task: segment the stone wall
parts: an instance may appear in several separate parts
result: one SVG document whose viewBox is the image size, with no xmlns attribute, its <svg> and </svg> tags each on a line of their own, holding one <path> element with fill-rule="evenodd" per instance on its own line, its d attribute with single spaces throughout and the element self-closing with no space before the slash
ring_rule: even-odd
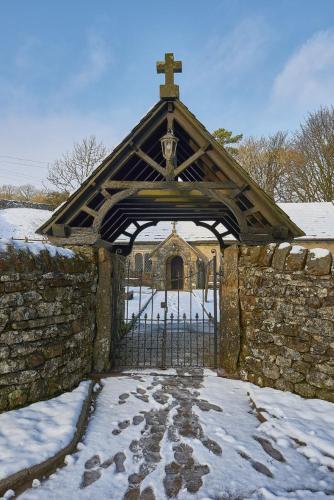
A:
<svg viewBox="0 0 334 500">
<path fill-rule="evenodd" d="M 26 201 L 21 201 L 4 199 L 0 199 L 0 209 L 15 208 L 32 208 L 39 209 L 48 210 L 52 211 L 55 207 L 49 204 L 43 203 L 37 203 Z"/>
<path fill-rule="evenodd" d="M 297 245 L 290 246 L 287 242 L 278 246 L 270 245 L 259 247 L 231 247 L 225 251 L 224 260 L 225 276 L 222 291 L 222 365 L 227 372 L 260 385 L 291 391 L 306 397 L 314 397 L 334 401 L 334 270 L 332 254 L 326 249 L 309 250 Z"/>
<path fill-rule="evenodd" d="M 93 252 L 80 255 L 71 251 L 49 245 L 20 243 L 4 244 L 0 244 L 0 410 L 10 409 L 33 402 L 72 388 L 92 369 L 93 343 L 95 332 L 95 297 L 97 282 L 97 268 Z"/>
</svg>

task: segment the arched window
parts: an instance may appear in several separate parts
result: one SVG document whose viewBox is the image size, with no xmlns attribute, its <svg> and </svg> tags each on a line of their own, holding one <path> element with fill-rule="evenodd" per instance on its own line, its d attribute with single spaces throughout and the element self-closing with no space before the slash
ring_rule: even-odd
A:
<svg viewBox="0 0 334 500">
<path fill-rule="evenodd" d="M 152 271 L 152 262 L 150 258 L 150 254 L 147 254 L 146 252 L 144 259 L 144 272 L 151 273 Z"/>
<path fill-rule="evenodd" d="M 135 253 L 135 271 L 138 272 L 142 272 L 143 270 L 143 255 L 141 253 L 137 253 L 136 255 Z"/>
</svg>

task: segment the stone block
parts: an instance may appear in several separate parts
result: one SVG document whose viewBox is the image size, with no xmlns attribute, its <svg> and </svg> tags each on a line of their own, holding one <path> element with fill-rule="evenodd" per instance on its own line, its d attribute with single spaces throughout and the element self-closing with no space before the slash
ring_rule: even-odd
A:
<svg viewBox="0 0 334 500">
<path fill-rule="evenodd" d="M 301 382 L 305 380 L 305 374 L 296 371 L 292 368 L 284 368 L 282 371 L 282 375 L 284 379 L 289 381 L 293 383 L 297 383 Z"/>
<path fill-rule="evenodd" d="M 44 364 L 45 360 L 45 359 L 42 353 L 40 352 L 36 352 L 28 356 L 27 361 L 27 368 L 36 368 Z"/>
<path fill-rule="evenodd" d="M 24 302 L 22 294 L 19 292 L 14 292 L 12 293 L 6 293 L 1 295 L 0 298 L 0 309 L 2 309 L 12 307 L 22 306 Z"/>
<path fill-rule="evenodd" d="M 0 361 L 0 375 L 10 373 L 25 369 L 25 363 L 24 359 L 16 359 L 18 360 L 10 359 L 6 359 L 8 360 L 4 360 Z"/>
<path fill-rule="evenodd" d="M 28 305 L 35 304 L 41 300 L 42 300 L 42 298 L 41 294 L 33 290 L 29 291 L 22 293 L 22 296 L 24 303 Z"/>
<path fill-rule="evenodd" d="M 248 371 L 259 373 L 263 372 L 262 371 L 262 364 L 261 360 L 251 356 L 246 356 L 244 361 Z"/>
<path fill-rule="evenodd" d="M 290 368 L 292 363 L 292 360 L 288 358 L 281 356 L 277 356 L 276 360 L 276 364 L 280 367 L 284 369 L 285 368 Z"/>
<path fill-rule="evenodd" d="M 285 262 L 288 255 L 291 249 L 291 245 L 288 243 L 282 243 L 275 249 L 272 261 L 272 267 L 280 271 L 283 271 L 285 266 Z"/>
<path fill-rule="evenodd" d="M 299 338 L 297 337 L 285 337 L 285 340 L 283 344 L 284 345 L 289 348 L 299 352 L 301 353 L 308 352 L 310 349 L 310 343 L 306 341 L 299 340 Z"/>
<path fill-rule="evenodd" d="M 272 243 L 261 247 L 261 250 L 259 255 L 258 262 L 259 266 L 268 267 L 271 265 L 274 253 L 276 248 L 276 244 Z"/>
<path fill-rule="evenodd" d="M 283 379 L 279 378 L 281 379 L 276 380 L 275 384 L 275 388 L 284 391 L 288 391 L 292 392 L 294 391 L 294 387 L 293 383 L 287 380 Z"/>
<path fill-rule="evenodd" d="M 308 250 L 303 247 L 297 245 L 293 245 L 289 254 L 286 258 L 285 265 L 285 270 L 291 272 L 300 271 L 304 269 L 307 256 L 307 251 Z"/>
<path fill-rule="evenodd" d="M 280 371 L 277 365 L 273 364 L 270 364 L 266 362 L 263 362 L 263 373 L 265 376 L 266 377 L 272 380 L 277 380 L 280 376 Z"/>
<path fill-rule="evenodd" d="M 306 374 L 310 371 L 311 367 L 311 365 L 310 364 L 305 362 L 305 361 L 300 360 L 298 361 L 293 361 L 292 366 L 292 368 L 296 371 L 301 373 Z"/>
<path fill-rule="evenodd" d="M 334 360 L 315 365 L 315 369 L 319 370 L 319 371 L 328 375 L 332 377 L 334 377 Z"/>
<path fill-rule="evenodd" d="M 299 395 L 306 398 L 312 398 L 314 397 L 316 393 L 316 389 L 310 385 L 306 383 L 296 383 L 294 387 L 294 392 Z"/>
<path fill-rule="evenodd" d="M 307 381 L 312 385 L 321 389 L 329 389 L 334 390 L 334 378 L 324 373 L 318 371 L 312 370 L 307 376 Z"/>
<path fill-rule="evenodd" d="M 8 322 L 8 314 L 7 314 L 4 312 L 0 312 L 0 334 L 5 329 Z"/>
<path fill-rule="evenodd" d="M 316 397 L 320 399 L 323 399 L 330 402 L 334 403 L 334 390 L 322 389 L 320 389 L 316 391 Z"/>
<path fill-rule="evenodd" d="M 321 276 L 330 274 L 332 261 L 332 257 L 330 251 L 326 249 L 320 248 L 317 248 L 309 250 L 305 269 L 308 274 L 317 276 Z"/>
<path fill-rule="evenodd" d="M 29 320 L 36 318 L 37 314 L 37 312 L 35 308 L 21 306 L 12 311 L 10 315 L 10 320 L 13 322 L 17 322 Z"/>
<path fill-rule="evenodd" d="M 23 405 L 27 402 L 28 397 L 28 393 L 27 389 L 21 389 L 16 389 L 9 393 L 8 395 L 9 409 L 13 409 Z"/>
</svg>

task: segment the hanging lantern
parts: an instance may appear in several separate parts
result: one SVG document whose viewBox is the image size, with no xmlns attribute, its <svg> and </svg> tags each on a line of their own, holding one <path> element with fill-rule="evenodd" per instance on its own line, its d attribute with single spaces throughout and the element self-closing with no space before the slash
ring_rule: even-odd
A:
<svg viewBox="0 0 334 500">
<path fill-rule="evenodd" d="M 162 151 L 163 156 L 167 162 L 168 162 L 172 161 L 175 157 L 178 140 L 175 136 L 172 129 L 169 129 L 167 133 L 160 139 Z"/>
</svg>

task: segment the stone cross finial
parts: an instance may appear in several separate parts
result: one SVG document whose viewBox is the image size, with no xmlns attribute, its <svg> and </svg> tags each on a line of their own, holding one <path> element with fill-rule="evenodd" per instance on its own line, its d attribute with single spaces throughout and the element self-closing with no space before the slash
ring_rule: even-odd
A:
<svg viewBox="0 0 334 500">
<path fill-rule="evenodd" d="M 157 73 L 165 73 L 165 84 L 160 86 L 160 98 L 179 98 L 179 86 L 174 83 L 174 73 L 182 73 L 182 61 L 174 61 L 174 53 L 165 53 L 165 62 L 161 61 L 156 63 Z"/>
<path fill-rule="evenodd" d="M 176 227 L 177 221 L 173 221 L 172 224 L 172 232 L 175 233 L 176 233 Z"/>
</svg>

